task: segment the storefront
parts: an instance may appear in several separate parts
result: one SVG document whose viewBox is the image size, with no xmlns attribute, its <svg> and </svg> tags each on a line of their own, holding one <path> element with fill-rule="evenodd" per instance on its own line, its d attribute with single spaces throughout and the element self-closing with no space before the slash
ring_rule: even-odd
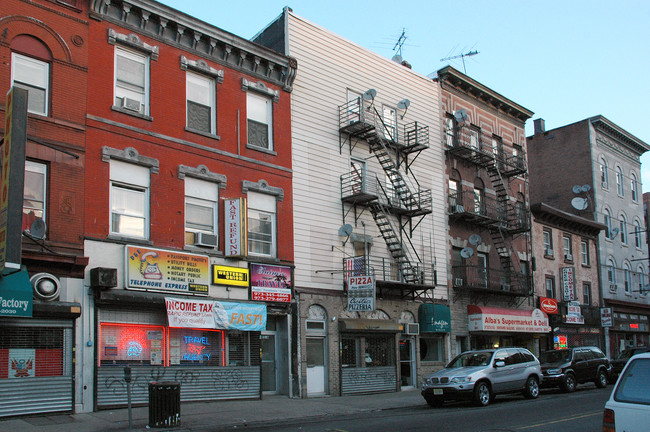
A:
<svg viewBox="0 0 650 432">
<path fill-rule="evenodd" d="M 646 311 L 631 311 L 626 308 L 622 308 L 614 306 L 612 316 L 612 325 L 609 329 L 609 347 L 612 358 L 616 357 L 626 348 L 641 346 L 648 346 L 650 343 L 650 333 L 649 318 L 650 314 Z"/>
<path fill-rule="evenodd" d="M 563 349 L 576 346 L 594 346 L 602 348 L 604 337 L 600 321 L 600 308 L 581 305 L 577 301 L 562 302 L 558 302 L 554 299 L 544 298 L 540 298 L 540 308 L 549 313 L 549 323 L 552 330 L 548 337 L 542 343 L 542 350 L 557 349 Z"/>
<path fill-rule="evenodd" d="M 449 306 L 442 304 L 426 303 L 419 306 L 418 313 L 419 335 L 419 343 L 421 376 L 426 376 L 442 368 L 447 363 L 446 348 L 449 342 L 449 335 L 451 331 L 451 315 Z"/>
<path fill-rule="evenodd" d="M 51 302 L 33 302 L 33 291 L 29 276 L 25 270 L 3 276 L 0 281 L 0 393 L 6 396 L 0 406 L 0 417 L 18 415 L 54 412 L 72 412 L 74 396 L 74 323 L 76 318 L 80 316 L 81 310 L 79 303 Z"/>
<path fill-rule="evenodd" d="M 540 338 L 550 332 L 549 322 L 547 314 L 539 309 L 527 310 L 502 308 L 468 305 L 468 329 L 470 333 L 470 341 L 472 349 L 481 349 L 508 346 L 514 346 L 527 348 L 534 354 L 539 355 L 540 349 Z"/>
</svg>

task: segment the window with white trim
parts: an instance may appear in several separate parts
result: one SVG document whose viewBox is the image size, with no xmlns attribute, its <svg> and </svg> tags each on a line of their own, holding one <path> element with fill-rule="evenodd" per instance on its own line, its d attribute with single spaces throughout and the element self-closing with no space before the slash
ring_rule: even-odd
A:
<svg viewBox="0 0 650 432">
<path fill-rule="evenodd" d="M 384 134 L 386 138 L 392 141 L 397 141 L 397 109 L 384 105 L 382 108 L 383 112 Z"/>
<path fill-rule="evenodd" d="M 546 297 L 551 298 L 556 298 L 555 285 L 554 277 L 552 276 L 546 276 L 545 279 L 545 291 Z"/>
<path fill-rule="evenodd" d="M 634 224 L 634 229 L 635 247 L 640 248 L 642 247 L 642 231 L 641 226 L 639 221 L 635 221 Z"/>
<path fill-rule="evenodd" d="M 627 245 L 628 241 L 627 225 L 627 221 L 625 215 L 621 215 L 620 223 L 620 227 L 621 243 Z"/>
<path fill-rule="evenodd" d="M 143 239 L 149 239 L 149 204 L 150 172 L 148 168 L 112 159 L 110 163 L 110 234 Z"/>
<path fill-rule="evenodd" d="M 248 144 L 252 146 L 268 150 L 273 150 L 272 106 L 273 102 L 271 98 L 249 91 L 247 94 L 247 130 Z"/>
<path fill-rule="evenodd" d="M 601 183 L 601 187 L 606 189 L 607 187 L 608 189 L 608 168 L 606 160 L 603 158 L 601 158 L 600 163 Z"/>
<path fill-rule="evenodd" d="M 611 284 L 616 284 L 616 272 L 615 263 L 610 258 L 607 263 L 607 274 L 608 282 Z"/>
<path fill-rule="evenodd" d="M 201 233 L 218 236 L 218 184 L 185 176 L 185 240 L 186 244 L 195 245 L 198 239 L 197 233 Z M 215 247 L 219 242 L 215 242 Z"/>
<path fill-rule="evenodd" d="M 587 266 L 590 264 L 589 259 L 589 245 L 588 240 L 581 240 L 581 264 L 585 266 Z"/>
<path fill-rule="evenodd" d="M 617 192 L 619 196 L 624 196 L 624 179 L 622 170 L 619 166 L 616 169 L 616 174 Z"/>
<path fill-rule="evenodd" d="M 604 221 L 603 220 L 605 227 L 606 225 L 606 230 L 605 234 L 607 239 L 611 239 L 612 225 L 611 215 L 608 209 L 604 209 L 604 215 L 603 213 Z"/>
<path fill-rule="evenodd" d="M 631 293 L 632 282 L 631 271 L 630 266 L 626 263 L 624 263 L 624 289 L 627 294 Z"/>
<path fill-rule="evenodd" d="M 11 74 L 12 85 L 18 88 L 24 89 L 28 91 L 28 112 L 48 116 L 49 92 L 49 64 L 45 62 L 29 57 L 12 52 Z"/>
<path fill-rule="evenodd" d="M 186 92 L 187 114 L 187 125 L 188 129 L 210 134 L 216 134 L 216 85 L 214 79 L 187 71 L 186 74 Z"/>
<path fill-rule="evenodd" d="M 276 257 L 277 253 L 276 205 L 276 196 L 265 194 L 250 191 L 247 193 L 248 201 L 248 243 L 249 255 L 268 257 Z"/>
<path fill-rule="evenodd" d="M 638 201 L 639 195 L 638 181 L 636 176 L 633 172 L 631 175 L 631 196 L 633 201 Z"/>
<path fill-rule="evenodd" d="M 588 305 L 592 304 L 591 303 L 591 284 L 587 282 L 583 282 L 583 304 Z"/>
<path fill-rule="evenodd" d="M 144 115 L 149 115 L 149 77 L 150 59 L 148 55 L 143 54 L 125 49 L 120 47 L 115 47 L 114 94 L 114 102 L 115 106 Z"/>
<path fill-rule="evenodd" d="M 642 295 L 645 291 L 645 271 L 642 265 L 638 267 L 639 281 L 639 291 Z"/>
<path fill-rule="evenodd" d="M 572 253 L 572 243 L 570 235 L 563 235 L 563 247 L 564 259 L 567 260 L 571 261 L 573 260 Z"/>
<path fill-rule="evenodd" d="M 552 230 L 548 229 L 544 229 L 543 232 L 544 256 L 553 256 Z"/>
<path fill-rule="evenodd" d="M 46 205 L 47 165 L 31 161 L 25 161 L 24 193 L 23 206 L 22 231 L 29 231 L 33 222 L 38 219 L 45 221 L 46 215 Z"/>
</svg>

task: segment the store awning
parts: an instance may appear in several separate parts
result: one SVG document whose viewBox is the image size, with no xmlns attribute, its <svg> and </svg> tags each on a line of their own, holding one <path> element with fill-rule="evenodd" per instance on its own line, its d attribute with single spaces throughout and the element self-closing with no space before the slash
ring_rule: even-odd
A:
<svg viewBox="0 0 650 432">
<path fill-rule="evenodd" d="M 401 332 L 401 326 L 397 323 L 391 320 L 379 319 L 339 319 L 339 329 L 341 332 L 360 331 L 385 332 Z"/>
<path fill-rule="evenodd" d="M 449 306 L 441 304 L 426 303 L 419 306 L 418 313 L 418 321 L 420 325 L 420 333 L 448 333 L 451 331 L 451 327 L 450 323 L 451 319 Z"/>
<path fill-rule="evenodd" d="M 0 276 L 0 316 L 19 317 L 32 317 L 33 309 L 33 292 L 28 273 L 24 268 L 19 271 Z"/>
<path fill-rule="evenodd" d="M 550 332 L 549 322 L 547 314 L 539 309 L 528 310 L 516 309 L 498 308 L 472 305 L 468 305 L 468 329 L 470 332 L 475 331 L 487 331 L 537 333 L 546 333 Z"/>
</svg>

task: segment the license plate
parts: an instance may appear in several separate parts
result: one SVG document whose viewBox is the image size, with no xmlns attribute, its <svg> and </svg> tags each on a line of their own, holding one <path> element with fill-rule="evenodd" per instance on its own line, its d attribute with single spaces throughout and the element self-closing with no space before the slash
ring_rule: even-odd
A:
<svg viewBox="0 0 650 432">
<path fill-rule="evenodd" d="M 435 395 L 443 395 L 443 389 L 433 389 L 434 396 Z"/>
</svg>

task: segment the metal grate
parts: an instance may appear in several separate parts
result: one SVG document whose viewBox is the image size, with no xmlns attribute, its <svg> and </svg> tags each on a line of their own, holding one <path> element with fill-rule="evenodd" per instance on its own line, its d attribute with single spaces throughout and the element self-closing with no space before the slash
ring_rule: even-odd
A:
<svg viewBox="0 0 650 432">
<path fill-rule="evenodd" d="M 71 357 L 71 330 L 58 327 L 4 327 L 0 333 L 0 379 L 13 378 L 72 376 Z"/>
</svg>

